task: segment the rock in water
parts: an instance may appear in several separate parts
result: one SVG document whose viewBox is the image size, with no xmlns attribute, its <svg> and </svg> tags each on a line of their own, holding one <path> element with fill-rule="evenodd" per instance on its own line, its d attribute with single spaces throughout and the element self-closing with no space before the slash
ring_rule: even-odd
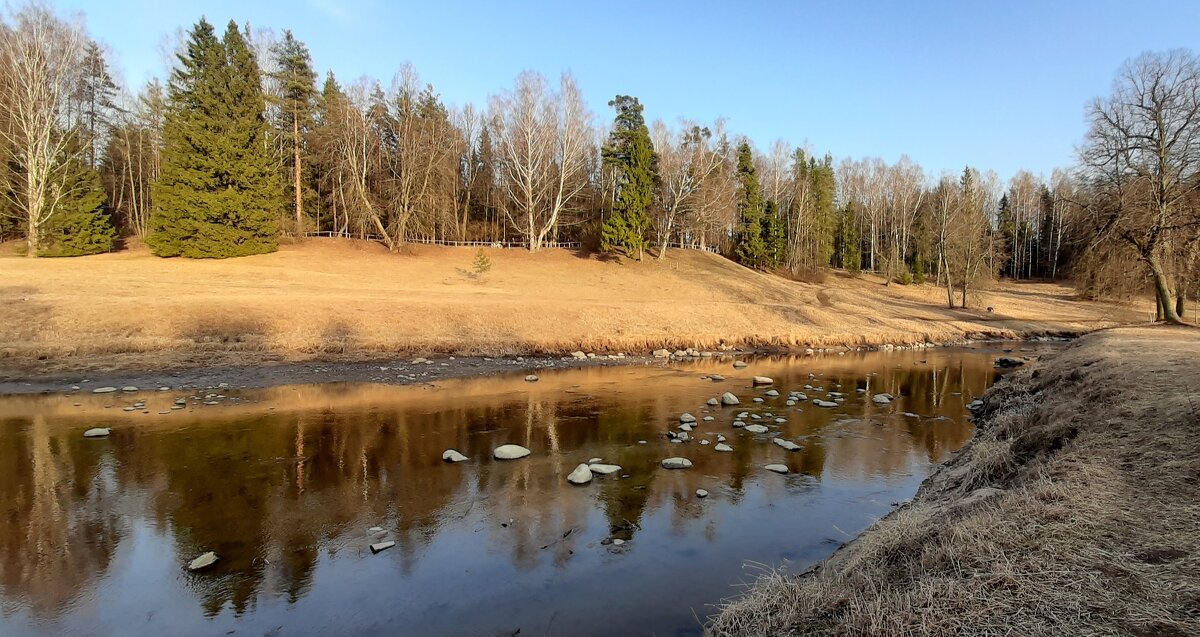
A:
<svg viewBox="0 0 1200 637">
<path fill-rule="evenodd" d="M 593 474 L 608 475 L 621 471 L 621 467 L 617 465 L 596 463 L 591 463 L 587 466 Z"/>
<path fill-rule="evenodd" d="M 724 443 L 719 443 L 714 446 L 714 450 L 720 452 L 730 452 L 734 449 L 732 447 Z"/>
<path fill-rule="evenodd" d="M 593 476 L 592 472 L 587 464 L 580 464 L 568 475 L 567 480 L 571 483 L 577 485 L 581 485 L 589 483 L 592 480 Z"/>
<path fill-rule="evenodd" d="M 92 393 L 98 393 L 96 394 L 105 393 L 112 393 L 117 391 L 117 387 L 104 386 L 106 387 L 99 387 L 92 390 Z"/>
<path fill-rule="evenodd" d="M 684 413 L 679 417 L 679 421 L 686 424 L 691 423 L 696 423 L 696 417 L 689 413 Z"/>
<path fill-rule="evenodd" d="M 662 460 L 662 466 L 667 469 L 686 469 L 692 467 L 692 462 L 688 459 L 680 457 L 673 457 Z"/>
<path fill-rule="evenodd" d="M 725 392 L 721 398 L 721 404 L 728 406 L 738 405 L 740 401 L 733 393 L 729 392 Z"/>
<path fill-rule="evenodd" d="M 493 451 L 494 458 L 502 460 L 509 460 L 522 458 L 530 455 L 531 451 L 521 446 L 512 444 L 506 444 L 498 447 Z"/>
<path fill-rule="evenodd" d="M 715 398 L 712 398 L 708 399 L 706 404 L 710 406 L 718 406 L 720 403 L 719 399 Z"/>
<path fill-rule="evenodd" d="M 813 404 L 819 407 L 826 408 L 833 408 L 838 406 L 836 402 L 825 401 L 818 399 L 814 399 Z"/>
<path fill-rule="evenodd" d="M 207 568 L 213 565 L 218 561 L 218 557 L 215 553 L 210 551 L 203 554 L 197 557 L 190 562 L 187 567 L 189 571 L 199 571 Z"/>
<path fill-rule="evenodd" d="M 664 349 L 658 349 L 653 352 L 652 355 L 655 358 L 669 358 L 671 354 L 668 350 Z"/>
<path fill-rule="evenodd" d="M 759 434 L 766 433 L 769 429 L 765 426 L 757 424 L 752 424 L 745 427 L 744 428 L 745 431 L 755 434 Z"/>
<path fill-rule="evenodd" d="M 736 369 L 743 369 L 745 368 L 749 365 L 743 361 L 738 360 L 733 363 L 733 367 Z"/>
<path fill-rule="evenodd" d="M 1023 360 L 1007 357 L 1001 357 L 995 360 L 995 368 L 1010 368 L 1022 366 L 1025 364 Z"/>
<path fill-rule="evenodd" d="M 587 354 L 581 351 L 576 351 L 571 354 L 572 358 L 578 360 L 582 360 L 587 358 Z"/>
<path fill-rule="evenodd" d="M 799 451 L 802 447 L 795 443 L 785 439 L 778 438 L 774 438 L 773 441 L 775 444 L 789 451 Z"/>
<path fill-rule="evenodd" d="M 768 390 L 764 395 L 770 397 L 777 397 L 780 395 L 778 391 L 773 389 L 772 390 Z"/>
<path fill-rule="evenodd" d="M 764 466 L 766 470 L 781 474 L 785 474 L 789 473 L 787 466 L 782 464 L 769 464 Z"/>
<path fill-rule="evenodd" d="M 877 404 L 889 404 L 893 399 L 891 395 L 882 393 L 880 394 L 876 394 L 872 397 L 872 401 Z"/>
<path fill-rule="evenodd" d="M 468 458 L 456 450 L 452 449 L 448 449 L 442 454 L 442 458 L 445 462 L 454 463 L 466 461 Z"/>
<path fill-rule="evenodd" d="M 755 376 L 752 381 L 753 385 L 769 385 L 773 384 L 773 379 L 769 377 L 761 376 Z"/>
<path fill-rule="evenodd" d="M 105 437 L 109 436 L 112 431 L 108 428 L 94 428 L 84 431 L 84 437 L 90 438 Z"/>
<path fill-rule="evenodd" d="M 709 492 L 704 489 L 697 489 L 696 494 L 696 496 L 700 498 L 704 498 L 708 496 Z"/>
<path fill-rule="evenodd" d="M 537 382 L 540 378 L 536 375 L 530 374 L 525 377 L 525 381 L 528 382 Z"/>
<path fill-rule="evenodd" d="M 390 548 L 396 545 L 394 541 L 386 541 L 384 542 L 375 543 L 370 545 L 370 549 L 373 554 L 376 554 L 382 551 Z"/>
</svg>

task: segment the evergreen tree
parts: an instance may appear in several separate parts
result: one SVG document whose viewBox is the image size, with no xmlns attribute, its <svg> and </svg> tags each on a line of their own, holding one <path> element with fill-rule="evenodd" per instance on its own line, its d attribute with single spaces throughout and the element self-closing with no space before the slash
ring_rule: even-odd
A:
<svg viewBox="0 0 1200 637">
<path fill-rule="evenodd" d="M 273 52 L 278 70 L 271 76 L 279 83 L 279 95 L 273 99 L 279 104 L 279 118 L 278 127 L 285 142 L 284 146 L 290 158 L 285 163 L 288 169 L 288 188 L 295 215 L 295 232 L 300 235 L 305 231 L 304 212 L 304 199 L 313 192 L 307 185 L 303 161 L 308 134 L 312 129 L 316 108 L 316 74 L 313 69 L 311 57 L 305 44 L 295 39 L 291 30 L 284 30 L 284 39 L 275 45 Z"/>
<path fill-rule="evenodd" d="M 739 226 L 735 256 L 740 263 L 753 268 L 761 268 L 768 264 L 768 250 L 763 231 L 763 204 L 760 185 L 753 160 L 753 155 L 748 142 L 742 141 L 737 148 L 737 166 L 736 171 L 738 186 L 737 210 Z"/>
<path fill-rule="evenodd" d="M 838 222 L 838 215 L 836 205 L 836 180 L 833 165 L 833 157 L 827 153 L 821 162 L 811 159 L 809 174 L 811 180 L 812 202 L 812 212 L 814 216 L 816 229 L 814 261 L 821 265 L 831 265 L 835 249 L 834 243 Z"/>
<path fill-rule="evenodd" d="M 787 243 L 786 224 L 779 213 L 777 205 L 774 200 L 768 200 L 765 206 L 762 224 L 763 242 L 766 249 L 766 261 L 764 265 L 776 267 L 782 263 L 786 255 Z"/>
<path fill-rule="evenodd" d="M 835 260 L 840 267 L 853 273 L 858 273 L 861 269 L 861 249 L 859 232 L 858 215 L 855 205 L 851 201 L 839 212 L 835 244 Z"/>
<path fill-rule="evenodd" d="M 110 115 L 116 108 L 114 101 L 118 91 L 110 73 L 102 50 L 96 42 L 90 41 L 87 45 L 80 66 L 82 70 L 72 99 L 78 103 L 79 115 L 79 125 L 86 133 L 87 144 L 84 150 L 88 167 L 95 170 L 103 144 L 106 130 L 111 124 Z"/>
<path fill-rule="evenodd" d="M 605 251 L 621 248 L 629 255 L 641 260 L 648 245 L 647 237 L 650 227 L 649 207 L 652 203 L 655 185 L 657 181 L 657 159 L 643 115 L 643 107 L 636 97 L 620 95 L 608 103 L 616 110 L 614 125 L 607 144 L 602 148 L 603 163 L 614 170 L 616 178 L 616 194 L 612 213 L 601 228 L 601 249 Z"/>
<path fill-rule="evenodd" d="M 221 258 L 271 252 L 277 248 L 278 184 L 270 147 L 258 66 L 251 48 L 236 23 L 230 22 L 223 40 L 218 40 L 211 25 L 202 19 L 192 30 L 180 63 L 172 74 L 165 117 L 161 175 L 154 189 L 156 208 L 151 220 L 148 243 L 156 255 Z"/>
<path fill-rule="evenodd" d="M 56 196 L 55 211 L 42 235 L 38 252 L 39 256 L 78 256 L 112 251 L 116 244 L 117 232 L 105 208 L 106 197 L 100 181 L 99 173 L 81 160 L 74 160 L 65 164 L 61 181 L 55 186 Z"/>
</svg>

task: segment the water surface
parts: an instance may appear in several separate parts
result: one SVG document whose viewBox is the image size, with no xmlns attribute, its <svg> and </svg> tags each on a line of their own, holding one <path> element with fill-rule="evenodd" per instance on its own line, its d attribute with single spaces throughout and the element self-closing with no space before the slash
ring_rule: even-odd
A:
<svg viewBox="0 0 1200 637">
<path fill-rule="evenodd" d="M 824 557 L 913 493 L 934 465 L 969 440 L 972 429 L 963 406 L 994 382 L 997 347 L 757 360 L 743 371 L 715 358 L 670 368 L 635 366 L 542 372 L 539 383 L 524 383 L 523 374 L 408 387 L 332 384 L 267 389 L 0 398 L 0 634 L 9 635 L 514 635 L 694 635 L 714 605 L 755 576 L 754 562 L 800 571 Z M 624 470 L 577 488 L 564 479 L 578 464 L 597 457 Z M 829 391 L 843 392 L 846 401 L 832 409 L 784 404 L 792 389 L 827 400 Z M 700 418 L 692 443 L 670 443 L 664 435 L 686 410 Z M 529 446 L 533 456 L 517 461 L 493 461 L 490 451 L 504 442 Z M 760 415 L 772 431 L 755 436 L 731 425 L 742 411 Z M 205 551 L 216 551 L 221 561 L 204 573 L 187 573 L 186 562 Z M 772 399 L 749 382 L 753 375 L 771 376 L 782 396 Z M 706 407 L 705 401 L 729 390 L 742 398 L 740 407 Z M 691 470 L 666 471 L 659 462 L 669 456 L 686 456 L 696 465 Z M 84 439 L 81 432 L 96 425 L 114 428 L 108 439 Z M 462 451 L 471 461 L 453 465 L 440 461 L 446 448 Z M 791 453 L 768 440 L 778 434 L 804 446 Z M 868 397 L 882 391 L 900 397 L 890 405 L 875 405 Z M 733 453 L 713 451 L 716 434 L 726 435 Z M 783 476 L 761 469 L 767 463 L 785 463 L 792 473 Z M 393 540 L 396 547 L 372 555 L 369 543 Z M 186 409 L 169 409 L 182 396 Z"/>
</svg>

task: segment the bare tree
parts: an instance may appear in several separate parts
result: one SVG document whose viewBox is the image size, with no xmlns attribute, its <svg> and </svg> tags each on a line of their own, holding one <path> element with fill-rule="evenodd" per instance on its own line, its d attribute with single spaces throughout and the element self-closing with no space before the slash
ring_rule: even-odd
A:
<svg viewBox="0 0 1200 637">
<path fill-rule="evenodd" d="M 587 110 L 574 79 L 567 72 L 561 76 L 559 92 L 551 92 L 544 77 L 527 70 L 519 75 L 513 89 L 492 98 L 493 125 L 502 185 L 514 210 L 507 214 L 517 232 L 526 237 L 531 251 L 539 249 L 557 228 L 563 214 L 586 187 L 594 141 L 591 113 Z"/>
<path fill-rule="evenodd" d="M 1174 50 L 1164 54 L 1146 53 L 1126 63 L 1117 75 L 1110 98 L 1094 100 L 1087 113 L 1091 125 L 1080 157 L 1092 189 L 1094 198 L 1087 206 L 1097 225 L 1094 243 L 1116 240 L 1130 244 L 1151 273 L 1161 314 L 1167 322 L 1181 322 L 1172 299 L 1172 285 L 1164 265 L 1169 247 L 1183 245 L 1186 241 L 1171 242 L 1174 234 L 1194 235 L 1200 223 L 1193 207 L 1184 204 L 1197 185 L 1197 169 L 1200 164 L 1200 62 L 1190 51 Z"/>
<path fill-rule="evenodd" d="M 16 190 L 14 203 L 25 222 L 29 257 L 37 256 L 42 230 L 52 220 L 61 200 L 72 195 L 61 187 L 59 177 L 64 167 L 81 157 L 87 146 L 75 142 L 66 127 L 66 108 L 81 69 L 80 61 L 88 39 L 81 25 L 60 20 L 45 6 L 33 4 L 25 6 L 11 16 L 11 27 L 0 33 L 0 63 L 7 67 L 0 90 L 0 117 L 6 124 L 0 131 L 12 152 L 12 158 L 23 178 Z"/>
</svg>

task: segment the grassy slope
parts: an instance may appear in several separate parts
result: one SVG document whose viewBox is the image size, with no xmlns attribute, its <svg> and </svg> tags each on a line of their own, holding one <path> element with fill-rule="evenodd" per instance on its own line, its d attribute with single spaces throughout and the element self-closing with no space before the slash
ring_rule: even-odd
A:
<svg viewBox="0 0 1200 637">
<path fill-rule="evenodd" d="M 1046 635 L 1200 635 L 1200 363 L 1200 329 L 1159 327 L 1108 330 L 1089 335 L 1035 369 L 1009 376 L 989 392 L 975 440 L 927 482 L 914 502 L 881 521 L 814 572 L 799 578 L 771 575 L 730 604 L 709 628 L 710 635 Z"/>
<path fill-rule="evenodd" d="M 824 284 L 797 283 L 745 269 L 717 256 L 695 251 L 673 251 L 664 262 L 611 261 L 554 249 L 536 254 L 513 250 L 487 250 L 494 267 L 481 282 L 468 277 L 474 250 L 415 246 L 410 254 L 392 255 L 373 243 L 316 239 L 266 255 L 223 261 L 161 260 L 140 249 L 76 259 L 29 259 L 0 255 L 0 372 L 33 373 L 81 368 L 150 367 L 338 357 L 367 358 L 395 352 L 502 353 L 556 353 L 577 350 L 646 352 L 657 347 L 744 345 L 822 346 L 955 340 L 967 335 L 1010 336 L 1051 331 L 1082 331 L 1143 317 L 1113 306 L 1073 301 L 1067 288 L 1042 284 L 1010 285 L 981 295 L 973 301 L 978 307 L 995 306 L 995 312 L 944 309 L 944 291 L 928 286 L 884 287 L 877 281 L 832 274 Z"/>
</svg>

